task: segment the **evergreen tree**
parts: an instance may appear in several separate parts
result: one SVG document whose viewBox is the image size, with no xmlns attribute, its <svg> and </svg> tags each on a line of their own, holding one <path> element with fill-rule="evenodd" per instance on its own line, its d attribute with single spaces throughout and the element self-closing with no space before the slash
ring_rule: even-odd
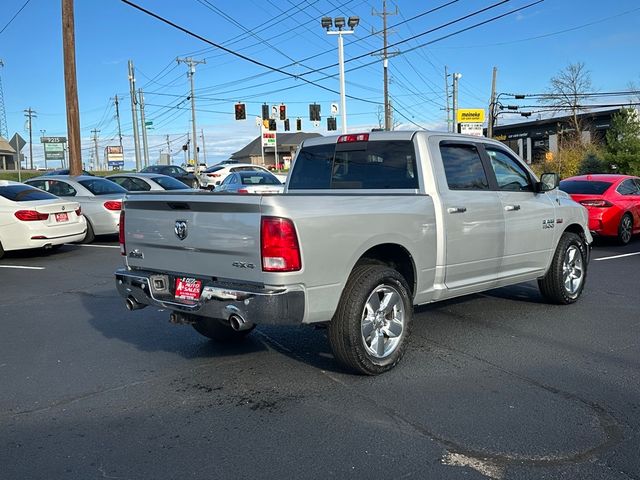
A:
<svg viewBox="0 0 640 480">
<path fill-rule="evenodd" d="M 636 110 L 629 108 L 623 108 L 612 117 L 612 124 L 606 135 L 607 144 L 605 158 L 606 162 L 615 167 L 616 172 L 636 175 L 640 174 L 640 121 Z"/>
</svg>

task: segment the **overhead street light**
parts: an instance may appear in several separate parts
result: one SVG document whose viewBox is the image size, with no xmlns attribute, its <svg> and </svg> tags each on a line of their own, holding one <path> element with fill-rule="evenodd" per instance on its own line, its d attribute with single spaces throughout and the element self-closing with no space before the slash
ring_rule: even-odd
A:
<svg viewBox="0 0 640 480">
<path fill-rule="evenodd" d="M 321 26 L 326 30 L 328 35 L 338 35 L 339 70 L 340 84 L 340 91 L 342 123 L 342 133 L 347 134 L 346 109 L 346 97 L 345 90 L 344 67 L 344 59 L 343 34 L 353 34 L 355 28 L 359 23 L 359 16 L 350 16 L 346 22 L 344 17 L 336 17 L 333 19 L 330 17 L 322 17 L 321 22 Z M 331 30 L 333 25 L 337 30 Z M 348 25 L 349 29 L 345 29 L 345 25 Z"/>
</svg>

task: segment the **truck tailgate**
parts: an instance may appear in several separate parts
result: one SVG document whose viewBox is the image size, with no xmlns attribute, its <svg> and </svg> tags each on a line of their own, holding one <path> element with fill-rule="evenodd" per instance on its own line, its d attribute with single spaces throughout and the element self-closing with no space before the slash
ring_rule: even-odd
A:
<svg viewBox="0 0 640 480">
<path fill-rule="evenodd" d="M 226 195 L 201 192 L 191 194 L 163 192 L 159 194 L 152 193 L 127 195 L 124 203 L 126 258 L 128 267 L 167 272 L 181 272 L 189 275 L 256 282 L 261 282 L 260 233 L 261 195 Z"/>
</svg>

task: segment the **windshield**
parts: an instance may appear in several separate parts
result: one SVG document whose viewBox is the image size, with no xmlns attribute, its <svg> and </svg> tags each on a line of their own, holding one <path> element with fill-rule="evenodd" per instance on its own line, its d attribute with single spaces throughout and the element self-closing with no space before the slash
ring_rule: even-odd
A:
<svg viewBox="0 0 640 480">
<path fill-rule="evenodd" d="M 79 183 L 86 188 L 93 194 L 97 196 L 102 195 L 121 193 L 125 193 L 128 192 L 124 188 L 117 184 L 111 181 L 105 179 L 99 178 L 94 179 L 81 180 L 77 183 Z"/>
<path fill-rule="evenodd" d="M 256 171 L 252 172 L 244 172 L 240 173 L 242 185 L 281 185 L 281 182 L 274 175 L 264 172 L 259 172 Z"/>
<path fill-rule="evenodd" d="M 12 201 L 20 202 L 21 201 L 31 201 L 52 199 L 56 199 L 57 197 L 42 190 L 26 185 L 10 185 L 0 187 L 0 196 Z"/>
<path fill-rule="evenodd" d="M 599 181 L 564 180 L 560 182 L 559 189 L 569 194 L 582 194 L 601 195 L 613 184 L 611 182 Z"/>
<path fill-rule="evenodd" d="M 166 176 L 160 176 L 158 177 L 153 177 L 152 180 L 156 182 L 166 190 L 171 190 L 190 189 L 187 185 L 180 181 L 172 177 Z"/>
</svg>

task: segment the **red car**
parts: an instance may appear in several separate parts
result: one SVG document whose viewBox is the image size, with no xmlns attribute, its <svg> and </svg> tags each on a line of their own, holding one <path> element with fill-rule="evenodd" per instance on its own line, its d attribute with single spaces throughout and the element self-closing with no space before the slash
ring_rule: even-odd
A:
<svg viewBox="0 0 640 480">
<path fill-rule="evenodd" d="M 591 174 L 571 177 L 560 182 L 560 189 L 569 194 L 573 200 L 585 206 L 589 213 L 589 228 L 591 232 L 599 236 L 616 237 L 621 244 L 625 245 L 630 241 L 633 234 L 640 233 L 640 178 L 627 175 L 603 174 Z"/>
</svg>

